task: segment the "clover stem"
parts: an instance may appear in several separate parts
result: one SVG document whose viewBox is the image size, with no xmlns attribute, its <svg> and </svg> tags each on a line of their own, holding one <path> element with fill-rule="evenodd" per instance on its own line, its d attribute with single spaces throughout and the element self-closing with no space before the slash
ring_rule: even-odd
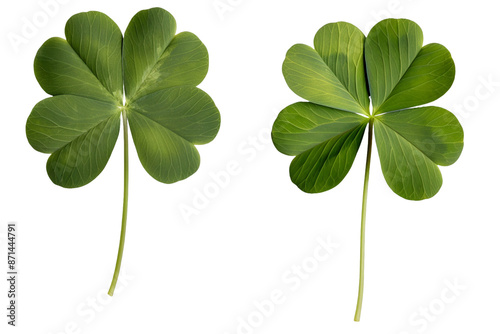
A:
<svg viewBox="0 0 500 334">
<path fill-rule="evenodd" d="M 125 242 L 126 228 L 127 217 L 128 201 L 128 189 L 129 169 L 128 146 L 128 129 L 127 118 L 125 110 L 123 110 L 122 115 L 124 135 L 124 186 L 123 203 L 122 220 L 119 247 L 115 269 L 111 285 L 108 292 L 109 296 L 113 296 L 114 292 L 118 279 L 120 271 L 124 247 Z"/>
<path fill-rule="evenodd" d="M 368 188 L 369 176 L 371 160 L 372 143 L 373 133 L 373 123 L 374 119 L 370 118 L 369 124 L 367 156 L 366 163 L 363 193 L 361 221 L 360 253 L 360 262 L 359 283 L 358 296 L 356 310 L 355 314 L 354 321 L 360 321 L 363 297 L 364 285 L 364 271 L 365 249 L 365 233 L 366 211 Z"/>
</svg>

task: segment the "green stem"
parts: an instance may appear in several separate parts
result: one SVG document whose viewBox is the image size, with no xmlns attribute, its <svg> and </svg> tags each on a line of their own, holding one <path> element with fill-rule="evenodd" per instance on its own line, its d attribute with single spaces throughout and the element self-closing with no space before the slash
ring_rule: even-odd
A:
<svg viewBox="0 0 500 334">
<path fill-rule="evenodd" d="M 124 135 L 124 187 L 123 204 L 122 219 L 120 239 L 119 247 L 115 269 L 111 285 L 108 292 L 109 296 L 113 296 L 114 292 L 118 279 L 120 271 L 125 241 L 126 229 L 127 216 L 128 202 L 128 188 L 129 170 L 128 147 L 128 129 L 127 118 L 125 110 L 123 110 L 122 115 Z"/>
<path fill-rule="evenodd" d="M 364 285 L 364 269 L 365 247 L 365 233 L 366 211 L 368 189 L 369 175 L 371 160 L 372 141 L 373 135 L 373 118 L 370 118 L 369 124 L 367 156 L 366 163 L 363 193 L 361 221 L 360 253 L 360 264 L 359 283 L 358 296 L 356 310 L 355 314 L 354 321 L 360 321 L 363 297 Z"/>
</svg>

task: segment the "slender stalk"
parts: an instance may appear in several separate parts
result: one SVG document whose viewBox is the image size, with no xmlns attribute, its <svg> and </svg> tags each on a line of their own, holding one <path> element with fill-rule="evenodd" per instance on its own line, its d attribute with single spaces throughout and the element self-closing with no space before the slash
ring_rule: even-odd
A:
<svg viewBox="0 0 500 334">
<path fill-rule="evenodd" d="M 114 273 L 111 285 L 108 292 L 109 296 L 113 296 L 119 275 L 121 266 L 125 241 L 126 229 L 127 216 L 128 202 L 128 189 L 129 169 L 128 146 L 128 129 L 127 118 L 125 110 L 123 110 L 122 115 L 124 135 L 124 188 L 123 203 L 122 220 L 121 229 L 120 240 L 116 264 Z"/>
<path fill-rule="evenodd" d="M 360 321 L 363 297 L 364 285 L 364 271 L 365 249 L 365 233 L 366 211 L 368 189 L 369 175 L 371 160 L 372 141 L 373 135 L 373 118 L 370 118 L 369 124 L 367 156 L 366 163 L 363 193 L 361 221 L 360 253 L 360 264 L 359 283 L 358 296 L 356 310 L 355 314 L 354 321 Z"/>
</svg>

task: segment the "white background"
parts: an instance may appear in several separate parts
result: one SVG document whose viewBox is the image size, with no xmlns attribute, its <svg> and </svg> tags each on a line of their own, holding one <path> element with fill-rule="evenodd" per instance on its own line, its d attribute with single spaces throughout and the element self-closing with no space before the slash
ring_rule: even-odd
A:
<svg viewBox="0 0 500 334">
<path fill-rule="evenodd" d="M 206 334 L 327 333 L 500 333 L 499 217 L 498 138 L 500 79 L 498 34 L 500 22 L 494 1 L 453 2 L 432 0 L 300 1 L 231 0 L 167 1 L 69 1 L 44 9 L 46 0 L 4 1 L 0 22 L 2 31 L 1 48 L 0 194 L 1 262 L 5 262 L 5 223 L 15 220 L 19 225 L 19 325 L 15 330 L 6 326 L 6 281 L 0 283 L 1 333 L 202 333 Z M 210 71 L 200 87 L 210 94 L 220 109 L 223 123 L 215 141 L 199 148 L 203 160 L 199 171 L 188 179 L 173 185 L 159 184 L 145 172 L 131 146 L 129 220 L 122 275 L 126 280 L 112 299 L 104 297 L 112 277 L 119 238 L 122 200 L 123 138 L 119 139 L 107 167 L 97 179 L 81 189 L 67 190 L 52 184 L 45 172 L 46 155 L 34 151 L 27 142 L 24 127 L 32 107 L 46 96 L 33 75 L 33 60 L 38 47 L 51 36 L 63 36 L 65 22 L 73 14 L 94 9 L 108 14 L 124 30 L 136 11 L 157 6 L 167 9 L 177 19 L 178 31 L 194 31 L 206 45 L 210 54 Z M 301 99 L 288 90 L 280 69 L 287 49 L 297 42 L 312 45 L 314 34 L 324 24 L 337 21 L 351 22 L 367 33 L 378 20 L 391 16 L 416 20 L 424 32 L 424 44 L 437 41 L 448 47 L 455 61 L 457 72 L 454 85 L 446 95 L 432 103 L 455 112 L 465 130 L 465 146 L 462 156 L 453 166 L 442 168 L 444 185 L 434 198 L 420 202 L 407 201 L 394 194 L 384 181 L 376 150 L 373 156 L 368 202 L 365 298 L 361 323 L 353 322 L 358 280 L 360 210 L 366 146 L 366 138 L 350 173 L 337 188 L 315 196 L 301 192 L 289 179 L 288 168 L 291 158 L 277 152 L 270 141 L 269 130 L 278 110 Z M 340 246 L 315 267 L 311 259 L 319 239 L 334 239 Z M 273 312 L 262 315 L 254 304 L 269 299 L 274 289 L 285 294 Z M 215 187 L 210 174 L 225 172 L 228 163 L 239 166 L 224 185 Z M 291 266 L 304 264 L 311 273 L 300 280 L 300 287 L 289 282 Z M 181 214 L 181 207 L 193 207 L 194 200 L 200 209 L 188 219 Z M 22 35 L 27 21 L 40 25 L 31 35 Z M 448 283 L 456 281 L 463 289 L 456 295 L 446 290 Z M 9 40 L 15 35 L 26 39 L 16 47 Z M 198 194 L 208 191 L 211 198 L 203 204 Z M 231 6 L 226 12 L 217 11 L 213 4 Z"/>
</svg>

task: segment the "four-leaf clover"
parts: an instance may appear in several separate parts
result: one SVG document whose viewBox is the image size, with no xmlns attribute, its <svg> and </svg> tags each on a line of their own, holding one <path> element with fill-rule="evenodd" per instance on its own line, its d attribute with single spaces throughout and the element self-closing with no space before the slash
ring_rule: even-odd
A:
<svg viewBox="0 0 500 334">
<path fill-rule="evenodd" d="M 29 142 L 36 151 L 51 154 L 47 162 L 47 171 L 50 178 L 55 184 L 68 188 L 80 187 L 87 184 L 97 177 L 106 166 L 118 137 L 121 117 L 124 133 L 124 196 L 121 237 L 116 268 L 109 294 L 112 295 L 118 278 L 124 246 L 128 198 L 128 131 L 129 127 L 140 161 L 147 172 L 159 182 L 173 183 L 186 178 L 195 173 L 200 164 L 200 156 L 194 145 L 208 143 L 214 139 L 220 127 L 220 114 L 212 99 L 196 86 L 201 83 L 208 71 L 208 53 L 204 45 L 194 34 L 187 32 L 176 34 L 176 22 L 171 14 L 159 7 L 141 11 L 133 17 L 123 36 L 118 26 L 107 15 L 95 11 L 76 14 L 68 20 L 65 30 L 66 40 L 61 38 L 51 38 L 42 45 L 35 58 L 34 68 L 36 77 L 40 85 L 51 97 L 41 101 L 33 109 L 27 121 L 26 131 Z"/>
<path fill-rule="evenodd" d="M 463 130 L 456 117 L 445 109 L 433 106 L 415 107 L 434 101 L 445 93 L 452 85 L 455 74 L 455 67 L 449 51 L 442 45 L 434 43 L 423 46 L 423 35 L 419 26 L 410 20 L 402 19 L 386 19 L 375 25 L 366 38 L 358 28 L 346 22 L 328 23 L 318 31 L 314 39 L 314 48 L 301 44 L 293 45 L 287 53 L 283 66 L 283 74 L 290 89 L 301 97 L 309 101 L 295 103 L 282 110 L 273 125 L 272 137 L 275 147 L 284 154 L 295 156 L 290 166 L 290 179 L 304 192 L 317 193 L 329 190 L 341 182 L 351 167 L 361 143 L 365 130 L 368 125 L 368 147 L 362 207 L 359 293 L 355 321 L 360 319 L 364 279 L 364 237 L 366 214 L 366 205 L 373 133 L 374 131 L 383 174 L 390 188 L 401 197 L 412 200 L 422 200 L 435 196 L 442 184 L 442 177 L 438 165 L 445 166 L 453 164 L 460 156 L 463 146 Z"/>
</svg>

